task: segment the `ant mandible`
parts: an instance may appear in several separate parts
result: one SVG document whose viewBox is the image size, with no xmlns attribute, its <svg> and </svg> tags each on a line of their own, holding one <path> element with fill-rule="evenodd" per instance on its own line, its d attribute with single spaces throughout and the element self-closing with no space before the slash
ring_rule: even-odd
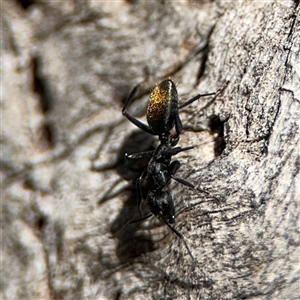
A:
<svg viewBox="0 0 300 300">
<path fill-rule="evenodd" d="M 180 162 L 177 160 L 171 162 L 172 156 L 184 151 L 190 150 L 194 148 L 193 146 L 183 148 L 179 147 L 175 147 L 179 141 L 179 137 L 182 131 L 182 124 L 178 113 L 180 109 L 192 103 L 201 97 L 214 95 L 217 93 L 199 94 L 181 105 L 178 105 L 179 100 L 176 87 L 172 80 L 168 79 L 163 81 L 154 88 L 150 95 L 147 107 L 147 118 L 148 126 L 129 114 L 126 109 L 131 102 L 137 90 L 138 86 L 133 89 L 125 103 L 121 113 L 138 127 L 148 133 L 154 135 L 158 135 L 160 143 L 154 151 L 148 151 L 127 155 L 128 159 L 136 159 L 146 157 L 150 158 L 147 168 L 137 180 L 137 188 L 139 209 L 141 215 L 142 188 L 147 191 L 145 201 L 153 215 L 168 226 L 183 242 L 192 260 L 194 259 L 182 234 L 169 224 L 175 223 L 175 209 L 173 200 L 171 194 L 167 191 L 163 190 L 172 178 L 173 179 L 184 185 L 208 194 L 208 192 L 199 189 L 189 182 L 181 178 L 175 176 L 180 166 Z M 176 133 L 171 138 L 170 130 L 175 126 Z"/>
</svg>

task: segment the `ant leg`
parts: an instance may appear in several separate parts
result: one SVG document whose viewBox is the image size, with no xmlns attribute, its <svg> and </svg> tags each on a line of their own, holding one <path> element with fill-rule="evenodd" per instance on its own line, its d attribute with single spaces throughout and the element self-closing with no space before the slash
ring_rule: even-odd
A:
<svg viewBox="0 0 300 300">
<path fill-rule="evenodd" d="M 171 163 L 168 170 L 171 178 L 180 183 L 184 185 L 193 189 L 195 189 L 208 195 L 210 194 L 208 192 L 195 187 L 193 184 L 188 181 L 178 177 L 174 176 L 179 168 L 180 168 L 180 162 L 176 160 Z"/>
<path fill-rule="evenodd" d="M 199 191 L 207 194 L 208 195 L 209 193 L 203 190 L 196 188 L 193 184 L 188 181 L 178 177 L 174 176 L 180 167 L 180 162 L 176 160 L 171 163 L 168 170 L 171 178 L 180 183 L 184 185 L 193 189 L 195 189 Z"/>
<path fill-rule="evenodd" d="M 194 97 L 186 102 L 179 106 L 178 109 L 181 109 L 187 106 L 197 100 L 202 97 L 211 96 L 216 94 L 216 92 L 212 92 L 214 93 L 199 94 Z"/>
<path fill-rule="evenodd" d="M 180 168 L 180 162 L 176 160 L 171 163 L 169 167 L 169 173 L 171 178 L 180 183 L 184 185 L 193 189 L 199 190 L 198 191 L 207 194 L 205 195 L 210 195 L 209 192 L 206 191 L 198 188 L 194 185 L 188 181 L 178 177 L 174 176 L 179 168 Z M 213 196 L 213 197 L 219 201 L 216 197 Z"/>
<path fill-rule="evenodd" d="M 180 167 L 180 162 L 176 160 L 171 163 L 168 170 L 171 178 L 180 183 L 184 185 L 193 189 L 195 189 L 208 195 L 209 195 L 209 193 L 205 191 L 195 187 L 193 184 L 188 181 L 178 177 L 174 176 Z"/>
<path fill-rule="evenodd" d="M 167 222 L 163 220 L 164 222 L 170 229 L 172 231 L 181 239 L 184 244 L 186 248 L 188 253 L 194 262 L 195 260 L 185 240 L 182 234 L 173 227 Z"/>
<path fill-rule="evenodd" d="M 152 158 L 156 150 L 151 150 L 147 151 L 130 154 L 125 153 L 125 158 L 128 159 L 133 159 L 148 158 Z M 182 148 L 180 147 L 172 148 L 166 151 L 162 151 L 162 154 L 166 156 L 173 156 L 181 152 L 190 150 L 194 148 L 194 146 L 190 146 L 188 147 Z"/>
<path fill-rule="evenodd" d="M 183 147 L 185 148 L 178 147 L 172 148 L 168 150 L 164 151 L 162 151 L 162 154 L 166 156 L 173 156 L 181 152 L 186 151 L 193 149 L 194 149 L 194 146 L 191 146 L 187 147 Z"/>
<path fill-rule="evenodd" d="M 187 181 L 181 178 L 177 177 L 173 175 L 171 175 L 172 179 L 173 179 L 178 182 L 184 185 L 193 189 L 196 189 L 194 185 Z M 205 193 L 207 193 L 206 191 Z"/>
<path fill-rule="evenodd" d="M 129 156 L 126 152 L 125 154 L 125 158 L 128 159 L 134 159 L 147 158 L 151 158 L 153 155 L 155 151 L 156 150 L 151 150 L 147 151 L 141 152 L 130 154 Z"/>
<path fill-rule="evenodd" d="M 173 175 L 171 175 L 171 178 L 180 183 L 184 185 L 193 189 L 195 189 L 208 195 L 210 194 L 208 192 L 201 189 L 195 187 L 195 185 L 194 185 L 188 181 L 181 178 L 177 177 Z"/>
<path fill-rule="evenodd" d="M 139 85 L 137 85 L 131 92 L 129 96 L 126 101 L 122 110 L 122 114 L 130 121 L 135 125 L 144 131 L 148 133 L 153 135 L 157 135 L 149 126 L 143 123 L 129 114 L 126 110 L 129 105 L 133 99 L 139 87 Z"/>
<path fill-rule="evenodd" d="M 172 139 L 173 143 L 177 144 L 179 140 L 179 137 L 182 131 L 182 123 L 179 116 L 178 111 L 178 109 L 175 114 L 175 127 L 176 133 Z"/>
</svg>

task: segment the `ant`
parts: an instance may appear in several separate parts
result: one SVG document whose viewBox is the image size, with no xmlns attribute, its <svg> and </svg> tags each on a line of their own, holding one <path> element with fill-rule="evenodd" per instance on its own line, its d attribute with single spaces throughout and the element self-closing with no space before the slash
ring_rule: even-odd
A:
<svg viewBox="0 0 300 300">
<path fill-rule="evenodd" d="M 199 189 L 189 182 L 181 178 L 174 176 L 180 167 L 180 162 L 177 160 L 171 162 L 172 156 L 176 155 L 181 152 L 190 150 L 194 148 L 193 146 L 183 148 L 179 147 L 175 147 L 179 141 L 179 137 L 182 131 L 182 124 L 179 115 L 179 110 L 197 100 L 201 97 L 214 95 L 217 93 L 199 94 L 183 104 L 179 106 L 179 100 L 176 87 L 172 80 L 168 79 L 163 81 L 154 88 L 150 95 L 147 106 L 147 125 L 138 120 L 129 114 L 126 109 L 134 97 L 138 88 L 138 85 L 133 89 L 125 103 L 121 113 L 139 128 L 152 135 L 158 135 L 160 143 L 155 150 L 146 151 L 125 156 L 130 159 L 136 159 L 146 157 L 150 158 L 147 168 L 137 180 L 137 193 L 140 215 L 141 213 L 142 189 L 146 191 L 145 201 L 152 214 L 141 219 L 142 220 L 154 215 L 162 222 L 168 226 L 183 242 L 192 260 L 194 259 L 182 234 L 171 225 L 175 222 L 175 209 L 173 200 L 171 194 L 163 189 L 169 184 L 171 178 L 184 185 L 208 194 L 208 192 Z M 175 126 L 176 133 L 171 137 L 170 130 Z"/>
</svg>

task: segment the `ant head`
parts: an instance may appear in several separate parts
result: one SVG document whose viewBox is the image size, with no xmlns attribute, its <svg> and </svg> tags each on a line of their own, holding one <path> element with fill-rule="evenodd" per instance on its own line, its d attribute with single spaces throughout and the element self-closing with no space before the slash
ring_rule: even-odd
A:
<svg viewBox="0 0 300 300">
<path fill-rule="evenodd" d="M 174 205 L 171 194 L 170 193 L 166 191 L 156 192 L 149 191 L 147 197 L 147 203 L 151 211 L 158 219 L 162 220 L 167 223 L 171 223 L 171 224 L 175 222 L 175 210 Z"/>
</svg>

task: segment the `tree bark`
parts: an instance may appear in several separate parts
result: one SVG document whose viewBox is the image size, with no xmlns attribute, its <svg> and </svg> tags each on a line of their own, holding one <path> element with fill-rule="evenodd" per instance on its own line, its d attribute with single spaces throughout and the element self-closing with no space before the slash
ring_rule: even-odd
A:
<svg viewBox="0 0 300 300">
<path fill-rule="evenodd" d="M 1 154 L 2 186 L 2 299 L 298 299 L 299 288 L 300 118 L 300 26 L 299 1 L 284 1 L 201 2 L 111 1 L 3 1 L 1 5 L 2 51 L 2 123 Z M 176 82 L 181 103 L 200 93 L 219 91 L 215 98 L 205 97 L 181 110 L 180 115 L 184 128 L 178 146 L 183 147 L 194 145 L 194 149 L 175 156 L 182 164 L 177 175 L 207 191 L 209 195 L 173 182 L 167 188 L 172 194 L 177 211 L 175 227 L 184 237 L 196 261 L 190 258 L 182 241 L 155 217 L 125 226 L 126 222 L 140 218 L 136 198 L 135 180 L 147 165 L 145 160 L 126 161 L 123 154 L 148 150 L 157 145 L 157 138 L 141 131 L 121 115 L 122 106 L 131 89 L 142 81 L 139 93 L 128 111 L 142 120 L 151 87 L 170 76 Z M 206 38 L 209 46 L 202 49 Z M 143 207 L 143 214 L 148 214 L 147 207 Z"/>
</svg>

